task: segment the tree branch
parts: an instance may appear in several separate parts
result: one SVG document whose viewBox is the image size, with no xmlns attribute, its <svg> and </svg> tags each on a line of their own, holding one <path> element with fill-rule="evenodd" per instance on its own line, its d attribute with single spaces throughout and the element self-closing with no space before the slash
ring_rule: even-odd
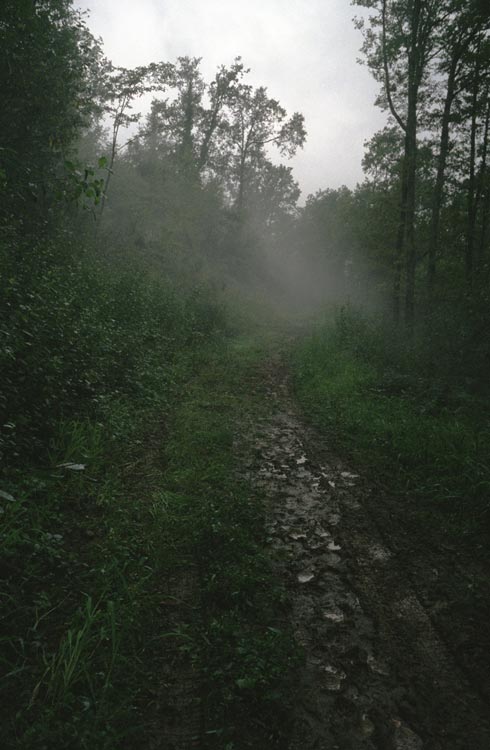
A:
<svg viewBox="0 0 490 750">
<path fill-rule="evenodd" d="M 385 87 L 389 108 L 393 116 L 400 127 L 405 132 L 406 130 L 406 126 L 397 112 L 394 105 L 391 95 L 391 89 L 389 71 L 386 41 L 386 6 L 387 0 L 382 0 L 382 39 L 383 63 L 385 78 Z"/>
</svg>

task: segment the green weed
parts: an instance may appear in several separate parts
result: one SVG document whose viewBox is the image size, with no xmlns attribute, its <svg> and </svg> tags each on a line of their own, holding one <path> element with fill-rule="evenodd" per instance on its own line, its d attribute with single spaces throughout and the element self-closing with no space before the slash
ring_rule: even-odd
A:
<svg viewBox="0 0 490 750">
<path fill-rule="evenodd" d="M 466 392 L 463 397 L 460 385 L 435 380 L 425 368 L 424 358 L 419 356 L 417 346 L 406 347 L 374 324 L 344 309 L 333 321 L 326 324 L 301 343 L 293 357 L 296 392 L 312 420 L 329 435 L 333 444 L 343 451 L 351 453 L 375 478 L 384 480 L 391 488 L 417 496 L 423 512 L 435 513 L 447 528 L 454 524 L 470 536 L 490 531 L 490 507 L 488 503 L 490 480 L 490 430 L 489 415 L 476 395 Z"/>
</svg>

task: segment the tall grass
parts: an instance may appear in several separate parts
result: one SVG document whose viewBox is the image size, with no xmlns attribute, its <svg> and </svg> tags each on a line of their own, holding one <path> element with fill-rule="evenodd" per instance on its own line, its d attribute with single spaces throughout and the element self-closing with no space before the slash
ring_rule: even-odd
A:
<svg viewBox="0 0 490 750">
<path fill-rule="evenodd" d="M 400 337 L 386 331 L 376 322 L 344 309 L 320 327 L 299 346 L 294 356 L 295 385 L 299 398 L 314 422 L 327 433 L 338 448 L 351 453 L 375 477 L 389 483 L 390 487 L 416 495 L 425 508 L 442 514 L 448 523 L 454 521 L 469 534 L 482 532 L 490 533 L 490 415 L 479 395 L 464 389 L 460 381 L 450 379 L 443 370 L 437 377 L 428 363 L 424 341 L 409 346 Z"/>
<path fill-rule="evenodd" d="M 203 287 L 181 288 L 137 270 L 111 269 L 67 235 L 68 248 L 53 240 L 33 248 L 0 248 L 2 267 L 0 282 L 0 365 L 2 369 L 2 391 L 0 397 L 1 509 L 0 668 L 3 673 L 0 732 L 1 747 L 52 748 L 113 748 L 131 745 L 147 724 L 157 689 L 153 659 L 158 629 L 161 552 L 159 542 L 168 518 L 153 511 L 152 500 L 161 489 L 165 422 L 185 392 L 185 384 L 201 366 L 202 349 L 216 339 L 223 324 L 222 311 Z"/>
</svg>

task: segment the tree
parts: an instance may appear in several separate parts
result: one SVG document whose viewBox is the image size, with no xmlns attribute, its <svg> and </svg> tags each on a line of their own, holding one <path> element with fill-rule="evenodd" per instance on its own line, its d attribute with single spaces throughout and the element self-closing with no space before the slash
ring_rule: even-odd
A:
<svg viewBox="0 0 490 750">
<path fill-rule="evenodd" d="M 282 155 L 292 156 L 298 148 L 303 146 L 306 136 L 304 125 L 304 117 L 299 113 L 295 113 L 288 119 L 286 110 L 276 100 L 269 97 L 266 88 L 262 87 L 255 89 L 249 84 L 241 84 L 237 89 L 232 103 L 228 136 L 230 155 L 233 166 L 231 180 L 237 208 L 242 211 L 249 175 L 264 162 L 267 147 L 275 146 Z"/>
<path fill-rule="evenodd" d="M 117 154 L 129 144 L 119 144 L 119 136 L 122 129 L 127 128 L 139 121 L 142 113 L 134 112 L 132 108 L 134 100 L 149 92 L 165 87 L 173 70 L 173 66 L 165 63 L 153 64 L 129 69 L 122 67 L 115 67 L 110 63 L 106 63 L 101 95 L 103 102 L 102 108 L 105 115 L 111 118 L 111 136 L 109 144 L 109 158 L 101 205 L 100 215 L 102 216 Z"/>
<path fill-rule="evenodd" d="M 442 20 L 443 2 L 439 0 L 355 0 L 355 4 L 373 9 L 375 13 L 370 19 L 370 25 L 365 31 L 365 42 L 363 48 L 368 63 L 375 77 L 382 85 L 382 91 L 377 103 L 388 111 L 404 134 L 404 151 L 400 184 L 400 205 L 399 222 L 394 252 L 393 313 L 395 322 L 399 322 L 403 256 L 405 251 L 405 321 L 410 331 L 413 326 L 414 317 L 415 275 L 417 257 L 415 234 L 417 137 L 420 96 L 433 50 L 435 33 Z"/>
<path fill-rule="evenodd" d="M 224 133 L 228 127 L 228 111 L 238 83 L 245 72 L 244 67 L 238 57 L 229 68 L 223 65 L 219 67 L 214 79 L 207 85 L 200 72 L 200 58 L 179 57 L 175 65 L 170 69 L 167 84 L 170 90 L 168 99 L 155 99 L 145 125 L 140 132 L 140 138 L 157 152 L 174 161 L 175 166 L 189 175 L 201 178 L 204 173 L 213 176 L 216 171 Z"/>
<path fill-rule="evenodd" d="M 78 11 L 73 10 L 71 0 L 46 0 L 42 3 L 5 0 L 0 11 L 0 79 L 2 83 L 2 106 L 0 112 L 0 130 L 2 137 L 0 155 L 3 178 L 1 211 L 5 220 L 11 221 L 13 216 L 22 222 L 24 229 L 38 229 L 40 224 L 46 224 L 52 216 L 57 187 L 64 176 L 64 162 L 70 155 L 73 142 L 82 129 L 88 125 L 94 110 L 90 83 L 91 75 L 100 58 L 100 47 L 87 30 Z"/>
<path fill-rule="evenodd" d="M 445 90 L 444 99 L 439 103 L 436 98 L 436 111 L 432 115 L 432 120 L 440 130 L 437 167 L 433 196 L 428 255 L 428 311 L 432 308 L 437 259 L 439 248 L 439 231 L 447 162 L 450 145 L 450 125 L 454 104 L 462 90 L 467 72 L 467 59 L 470 46 L 476 44 L 481 30 L 481 25 L 477 16 L 460 4 L 456 4 L 448 18 L 441 32 L 441 52 L 436 67 L 436 72 L 445 78 Z"/>
</svg>

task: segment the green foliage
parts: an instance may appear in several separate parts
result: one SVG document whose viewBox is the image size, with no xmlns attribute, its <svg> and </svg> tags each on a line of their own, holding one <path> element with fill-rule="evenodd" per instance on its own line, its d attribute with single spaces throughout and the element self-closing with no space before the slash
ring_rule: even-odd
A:
<svg viewBox="0 0 490 750">
<path fill-rule="evenodd" d="M 430 361 L 424 339 L 410 350 L 397 336 L 392 337 L 376 324 L 344 310 L 337 317 L 337 322 L 324 325 L 297 350 L 295 357 L 295 382 L 298 395 L 308 413 L 338 447 L 351 453 L 377 478 L 402 492 L 410 491 L 418 496 L 421 509 L 446 527 L 454 522 L 472 537 L 490 532 L 490 508 L 488 504 L 490 477 L 488 458 L 490 447 L 490 417 L 485 399 L 463 388 L 461 379 L 434 379 L 432 371 L 425 369 Z"/>
<path fill-rule="evenodd" d="M 289 698 L 289 674 L 299 660 L 291 636 L 279 620 L 284 606 L 284 593 L 277 582 L 265 548 L 264 503 L 236 474 L 235 459 L 232 450 L 237 415 L 263 413 L 264 406 L 250 392 L 248 382 L 261 350 L 254 341 L 215 352 L 190 386 L 187 397 L 174 413 L 166 452 L 167 458 L 165 509 L 168 521 L 163 545 L 174 552 L 167 558 L 174 563 L 188 558 L 201 573 L 202 619 L 200 623 L 182 623 L 191 639 L 191 649 L 204 672 L 205 720 L 206 748 L 282 747 L 287 735 L 287 709 Z"/>
<path fill-rule="evenodd" d="M 69 285 L 62 284 L 54 273 L 47 288 L 63 313 L 57 321 L 63 334 L 71 332 L 71 318 L 65 311 L 63 292 L 71 289 L 70 304 L 76 306 L 76 336 L 62 345 L 54 366 L 49 331 L 56 335 L 48 299 L 36 299 L 39 310 L 37 336 L 46 348 L 19 350 L 18 367 L 27 356 L 31 357 L 21 369 L 27 395 L 19 393 L 9 378 L 6 407 L 14 410 L 23 431 L 15 429 L 5 448 L 9 459 L 1 474 L 2 611 L 1 658 L 9 694 L 3 699 L 2 747 L 14 746 L 14 735 L 21 739 L 23 747 L 115 747 L 153 720 L 147 711 L 162 675 L 150 671 L 158 641 L 162 540 L 168 529 L 167 515 L 157 513 L 151 496 L 161 489 L 161 467 L 147 452 L 163 449 L 154 445 L 163 414 L 168 414 L 185 381 L 200 365 L 196 348 L 213 336 L 217 317 L 202 293 L 195 294 L 195 301 L 170 295 L 163 284 L 132 276 L 110 276 L 98 265 L 98 288 L 86 277 L 95 296 L 89 296 L 78 267 Z M 53 399 L 50 405 L 30 400 L 37 387 Z M 131 467 L 145 466 L 133 481 Z M 80 367 L 79 379 L 69 379 Z M 32 314 L 23 325 L 32 324 Z"/>
<path fill-rule="evenodd" d="M 107 164 L 107 157 L 100 157 L 98 161 L 98 170 L 93 167 L 87 166 L 82 166 L 81 164 L 66 160 L 64 164 L 67 179 L 62 181 L 56 195 L 59 200 L 63 199 L 70 201 L 78 202 L 86 210 L 98 205 L 102 197 L 104 189 L 105 181 L 104 177 L 98 175 L 98 171 L 106 168 Z"/>
<path fill-rule="evenodd" d="M 0 12 L 0 78 L 2 82 L 3 107 L 0 116 L 0 129 L 2 144 L 0 159 L 5 178 L 2 190 L 1 218 L 10 222 L 15 215 L 26 229 L 52 220 L 54 189 L 62 177 L 63 162 L 80 130 L 90 122 L 94 108 L 89 76 L 96 70 L 101 50 L 86 28 L 79 13 L 73 10 L 71 0 L 49 0 L 41 3 L 6 0 Z"/>
<path fill-rule="evenodd" d="M 150 397 L 156 380 L 164 375 L 176 350 L 197 340 L 218 322 L 212 306 L 199 289 L 177 290 L 164 282 L 150 279 L 136 269 L 115 273 L 65 233 L 56 240 L 49 240 L 34 246 L 12 241 L 3 245 L 1 258 L 3 271 L 0 282 L 1 347 L 0 351 L 3 385 L 0 401 L 1 447 L 5 457 L 21 460 L 36 453 L 46 444 L 60 417 L 69 418 L 71 414 L 95 414 L 114 395 L 144 394 Z"/>
<path fill-rule="evenodd" d="M 236 475 L 231 440 L 238 416 L 263 407 L 250 398 L 248 380 L 258 352 L 249 345 L 229 348 L 218 338 L 204 347 L 180 347 L 167 367 L 155 376 L 151 399 L 145 390 L 130 394 L 116 393 L 94 419 L 75 417 L 56 426 L 44 468 L 25 465 L 2 476 L 2 604 L 1 661 L 7 690 L 2 703 L 2 746 L 34 748 L 69 747 L 128 748 L 151 737 L 155 720 L 153 706 L 162 701 L 162 669 L 168 664 L 170 641 L 190 657 L 204 678 L 207 747 L 255 747 L 262 742 L 273 748 L 283 735 L 289 673 L 295 658 L 291 639 L 278 620 L 284 600 L 264 550 L 263 504 Z M 165 581 L 198 569 L 202 614 L 197 619 L 192 606 L 183 609 L 179 623 L 171 622 L 172 604 L 163 593 Z"/>
</svg>

